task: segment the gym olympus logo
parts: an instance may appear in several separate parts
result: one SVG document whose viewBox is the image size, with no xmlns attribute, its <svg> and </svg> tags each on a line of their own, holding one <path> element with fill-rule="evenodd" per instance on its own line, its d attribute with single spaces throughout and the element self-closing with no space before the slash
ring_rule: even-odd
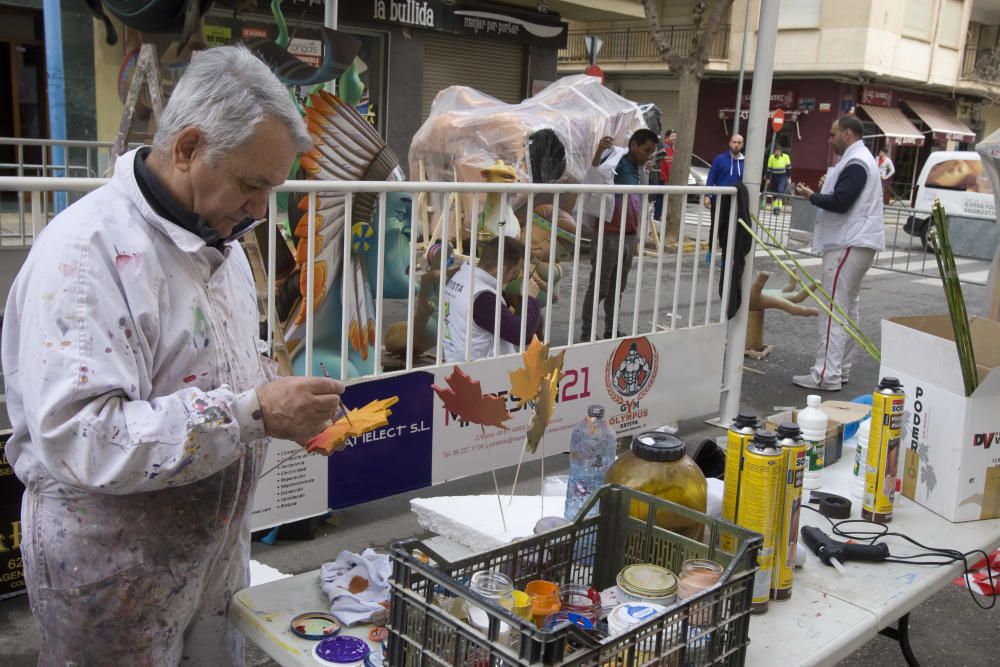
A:
<svg viewBox="0 0 1000 667">
<path fill-rule="evenodd" d="M 646 337 L 624 338 L 609 358 L 606 368 L 605 379 L 606 387 L 610 397 L 624 407 L 627 412 L 638 408 L 638 403 L 648 392 L 652 386 L 657 373 L 658 359 L 655 348 Z"/>
</svg>

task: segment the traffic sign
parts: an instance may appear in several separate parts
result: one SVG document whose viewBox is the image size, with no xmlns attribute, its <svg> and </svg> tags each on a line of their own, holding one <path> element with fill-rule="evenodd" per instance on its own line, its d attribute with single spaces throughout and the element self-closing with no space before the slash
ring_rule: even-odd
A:
<svg viewBox="0 0 1000 667">
<path fill-rule="evenodd" d="M 783 127 L 784 123 L 784 111 L 780 108 L 773 111 L 772 122 L 772 131 L 776 133 L 780 132 Z"/>
<path fill-rule="evenodd" d="M 604 73 L 600 66 L 594 64 L 590 64 L 585 68 L 584 73 L 588 75 L 600 78 L 603 84 L 605 79 L 604 77 Z"/>
</svg>

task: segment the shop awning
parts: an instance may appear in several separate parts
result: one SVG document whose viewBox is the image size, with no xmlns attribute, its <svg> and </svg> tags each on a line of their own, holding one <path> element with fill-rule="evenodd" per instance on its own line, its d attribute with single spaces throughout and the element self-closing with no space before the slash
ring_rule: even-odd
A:
<svg viewBox="0 0 1000 667">
<path fill-rule="evenodd" d="M 895 145 L 922 145 L 924 141 L 924 136 L 903 113 L 900 109 L 892 107 L 884 107 L 869 105 L 857 105 L 859 109 L 873 122 L 879 127 L 885 137 L 891 140 Z"/>
<path fill-rule="evenodd" d="M 905 104 L 927 125 L 929 131 L 933 132 L 935 139 L 944 140 L 950 140 L 967 143 L 975 141 L 975 133 L 950 111 L 944 107 L 930 103 L 904 100 Z"/>
</svg>

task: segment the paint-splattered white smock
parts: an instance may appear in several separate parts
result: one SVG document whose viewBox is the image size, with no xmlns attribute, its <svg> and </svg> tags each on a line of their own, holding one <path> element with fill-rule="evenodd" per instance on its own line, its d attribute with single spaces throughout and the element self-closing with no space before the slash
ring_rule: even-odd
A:
<svg viewBox="0 0 1000 667">
<path fill-rule="evenodd" d="M 238 243 L 225 244 L 223 253 L 153 212 L 136 185 L 133 151 L 118 159 L 112 181 L 59 214 L 39 236 L 13 286 L 4 318 L 2 356 L 13 435 L 6 450 L 18 478 L 27 486 L 22 507 L 23 555 L 28 592 L 42 639 L 40 665 L 222 665 L 243 663 L 243 637 L 227 624 L 225 613 L 231 594 L 248 583 L 249 505 L 267 446 L 254 387 L 264 382 L 266 372 L 258 357 L 258 311 L 249 264 Z"/>
</svg>

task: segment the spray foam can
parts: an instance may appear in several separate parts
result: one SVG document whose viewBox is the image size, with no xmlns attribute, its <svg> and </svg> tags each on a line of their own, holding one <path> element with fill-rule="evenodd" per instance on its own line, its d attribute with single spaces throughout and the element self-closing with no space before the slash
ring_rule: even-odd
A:
<svg viewBox="0 0 1000 667">
<path fill-rule="evenodd" d="M 897 465 L 901 444 L 901 430 L 905 398 L 899 379 L 892 377 L 883 377 L 873 393 L 872 416 L 868 444 L 865 492 L 862 508 L 862 518 L 879 523 L 891 522 L 895 491 Z"/>
<path fill-rule="evenodd" d="M 759 421 L 758 415 L 741 413 L 736 418 L 728 429 L 724 478 L 724 487 L 722 507 L 722 518 L 730 522 L 738 524 L 738 501 L 743 465 L 743 460 L 747 446 L 752 440 Z M 723 531 L 720 536 L 720 543 L 723 550 L 730 553 L 735 553 L 736 543 L 734 535 Z"/>
<path fill-rule="evenodd" d="M 761 430 L 757 432 L 745 451 L 738 501 L 738 524 L 763 536 L 763 545 L 758 555 L 759 568 L 754 577 L 751 613 L 764 613 L 767 609 L 770 593 L 776 541 L 779 496 L 784 480 L 784 456 L 774 432 Z"/>
<path fill-rule="evenodd" d="M 780 424 L 777 433 L 778 443 L 783 455 L 783 481 L 780 487 L 777 522 L 776 543 L 771 588 L 771 598 L 775 600 L 789 599 L 791 591 L 796 554 L 799 521 L 804 474 L 808 458 L 808 445 L 802 438 L 800 428 L 794 423 Z"/>
</svg>

